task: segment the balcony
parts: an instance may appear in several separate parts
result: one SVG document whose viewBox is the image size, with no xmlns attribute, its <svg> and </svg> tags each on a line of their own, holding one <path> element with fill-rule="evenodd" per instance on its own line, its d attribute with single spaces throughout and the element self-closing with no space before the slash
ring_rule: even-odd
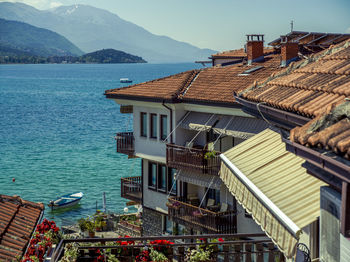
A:
<svg viewBox="0 0 350 262">
<path fill-rule="evenodd" d="M 236 261 L 248 262 L 255 261 L 259 262 L 268 261 L 286 261 L 283 255 L 275 246 L 272 241 L 263 234 L 230 234 L 220 235 L 197 235 L 169 236 L 161 236 L 106 238 L 74 239 L 62 239 L 52 254 L 50 261 L 57 262 L 75 253 L 77 257 L 76 261 L 85 261 L 89 262 L 97 261 L 98 256 L 102 261 L 107 261 L 107 256 L 113 254 L 121 261 L 135 261 L 136 256 L 140 254 L 145 247 L 149 250 L 154 248 L 166 256 L 169 261 L 187 261 L 186 255 L 191 250 L 200 248 L 204 250 L 209 250 L 210 256 L 206 261 L 225 261 L 223 262 Z M 157 240 L 170 241 L 165 244 L 159 244 Z M 131 243 L 126 245 L 121 246 L 116 243 Z M 101 259 L 101 253 L 103 254 Z"/>
<path fill-rule="evenodd" d="M 134 146 L 134 139 L 133 132 L 119 132 L 121 133 L 116 133 L 115 140 L 116 140 L 117 152 L 125 154 L 131 157 L 132 156 L 134 156 L 135 149 Z"/>
<path fill-rule="evenodd" d="M 220 157 L 219 159 L 220 152 L 215 152 L 213 156 L 207 157 L 206 158 L 206 154 L 211 151 L 201 148 L 190 148 L 172 144 L 167 144 L 166 149 L 166 160 L 168 166 L 176 169 L 181 170 L 198 173 L 199 172 L 204 174 L 215 175 L 219 175 L 220 166 L 221 162 Z"/>
<path fill-rule="evenodd" d="M 206 233 L 215 234 L 232 233 L 236 233 L 236 211 L 228 210 L 224 212 L 215 212 L 208 209 L 198 207 L 185 202 L 183 198 L 177 197 L 173 197 L 168 199 L 168 212 L 170 219 L 177 223 L 181 224 L 199 231 Z"/>
<path fill-rule="evenodd" d="M 133 177 L 121 178 L 121 197 L 134 201 L 138 203 L 141 203 L 142 199 L 142 177 L 140 176 L 136 176 L 138 177 Z"/>
</svg>

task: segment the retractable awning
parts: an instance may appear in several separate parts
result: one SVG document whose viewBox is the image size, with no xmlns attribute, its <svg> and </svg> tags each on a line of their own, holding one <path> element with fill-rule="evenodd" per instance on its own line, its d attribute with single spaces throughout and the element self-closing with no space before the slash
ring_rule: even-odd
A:
<svg viewBox="0 0 350 262">
<path fill-rule="evenodd" d="M 180 125 L 182 128 L 199 131 L 206 131 L 210 130 L 215 123 L 217 123 L 218 119 L 218 115 L 196 112 L 190 112 L 184 119 L 180 120 L 181 124 Z"/>
<path fill-rule="evenodd" d="M 207 187 L 215 189 L 220 190 L 221 184 L 222 184 L 222 180 L 217 175 L 217 177 L 209 175 L 203 174 L 185 173 L 179 172 L 181 173 L 177 174 L 176 179 L 185 182 L 197 185 L 203 187 Z"/>
<path fill-rule="evenodd" d="M 198 131 L 209 131 L 211 128 L 216 133 L 244 139 L 247 139 L 264 130 L 268 127 L 268 123 L 262 120 L 254 118 L 238 116 L 222 115 L 216 114 L 212 114 L 196 112 L 190 112 L 184 119 L 180 120 L 180 126 L 183 128 Z"/>
<path fill-rule="evenodd" d="M 270 126 L 266 122 L 260 119 L 251 118 L 238 116 L 230 116 L 224 115 L 217 124 L 213 128 L 214 132 L 234 137 L 242 138 L 243 139 L 247 139 L 264 130 Z"/>
<path fill-rule="evenodd" d="M 291 153 L 286 150 L 279 134 L 270 129 L 267 129 L 224 153 L 220 155 L 222 161 L 220 173 L 220 177 L 237 200 L 261 227 L 264 232 L 269 236 L 285 255 L 288 258 L 294 257 L 296 250 L 296 246 L 302 228 L 310 224 L 316 220 L 320 213 L 320 187 L 327 184 L 308 174 L 306 170 L 301 166 L 304 160 Z"/>
</svg>

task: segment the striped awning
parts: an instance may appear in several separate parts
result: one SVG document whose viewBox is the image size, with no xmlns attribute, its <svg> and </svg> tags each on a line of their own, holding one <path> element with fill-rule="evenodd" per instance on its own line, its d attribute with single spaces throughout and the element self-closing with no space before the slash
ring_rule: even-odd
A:
<svg viewBox="0 0 350 262">
<path fill-rule="evenodd" d="M 221 184 L 222 184 L 222 180 L 218 176 L 214 176 L 205 174 L 200 174 L 188 173 L 178 172 L 180 173 L 176 175 L 176 179 L 185 182 L 189 183 L 203 187 L 208 187 L 214 189 L 220 190 Z"/>
<path fill-rule="evenodd" d="M 281 250 L 287 258 L 293 257 L 296 252 L 296 245 L 298 241 L 301 229 L 315 221 L 320 213 L 320 187 L 327 184 L 308 174 L 306 170 L 301 166 L 304 160 L 285 150 L 285 145 L 281 140 L 281 136 L 269 128 L 224 153 L 220 155 L 222 161 L 220 173 L 220 177 L 237 200 L 254 219 Z"/>
<path fill-rule="evenodd" d="M 179 122 L 181 127 L 187 129 L 198 131 L 208 131 L 212 128 L 215 133 L 245 139 L 249 138 L 268 128 L 268 124 L 264 121 L 259 119 L 248 117 L 236 116 L 213 114 L 204 113 L 196 112 L 191 112 Z"/>
<path fill-rule="evenodd" d="M 190 112 L 190 113 L 180 120 L 180 125 L 182 128 L 199 131 L 206 131 L 210 130 L 215 123 L 217 123 L 218 119 L 218 115 L 196 112 Z"/>
<path fill-rule="evenodd" d="M 260 119 L 251 118 L 238 116 L 232 116 L 224 115 L 217 124 L 213 128 L 214 132 L 234 137 L 242 138 L 243 139 L 247 139 L 264 130 L 270 126 L 266 122 Z"/>
</svg>

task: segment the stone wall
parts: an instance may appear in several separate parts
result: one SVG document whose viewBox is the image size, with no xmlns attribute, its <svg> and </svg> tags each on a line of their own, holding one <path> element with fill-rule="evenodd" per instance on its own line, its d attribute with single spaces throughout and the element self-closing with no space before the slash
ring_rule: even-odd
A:
<svg viewBox="0 0 350 262">
<path fill-rule="evenodd" d="M 151 209 L 144 207 L 143 208 L 142 218 L 143 226 L 143 236 L 153 236 L 162 235 L 163 231 L 162 226 L 162 219 L 163 217 L 161 213 Z"/>
</svg>

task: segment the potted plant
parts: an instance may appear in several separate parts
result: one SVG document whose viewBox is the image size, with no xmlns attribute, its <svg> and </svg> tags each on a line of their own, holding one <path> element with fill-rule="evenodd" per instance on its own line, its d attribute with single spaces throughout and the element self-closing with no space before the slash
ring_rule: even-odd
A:
<svg viewBox="0 0 350 262">
<path fill-rule="evenodd" d="M 101 217 L 97 218 L 96 217 L 95 224 L 95 228 L 97 232 L 103 231 L 101 230 L 106 226 L 106 222 L 102 219 L 104 218 L 99 218 Z"/>
<path fill-rule="evenodd" d="M 210 150 L 212 151 L 207 151 L 204 156 L 204 159 L 209 160 L 214 158 L 217 154 L 215 150 Z"/>
<path fill-rule="evenodd" d="M 206 250 L 199 248 L 195 249 L 188 249 L 187 252 L 186 257 L 186 261 L 195 262 L 199 262 L 210 261 L 211 252 L 210 250 Z"/>
<path fill-rule="evenodd" d="M 95 236 L 95 223 L 88 218 L 86 220 L 86 227 L 89 234 L 89 237 L 92 238 Z"/>
</svg>

